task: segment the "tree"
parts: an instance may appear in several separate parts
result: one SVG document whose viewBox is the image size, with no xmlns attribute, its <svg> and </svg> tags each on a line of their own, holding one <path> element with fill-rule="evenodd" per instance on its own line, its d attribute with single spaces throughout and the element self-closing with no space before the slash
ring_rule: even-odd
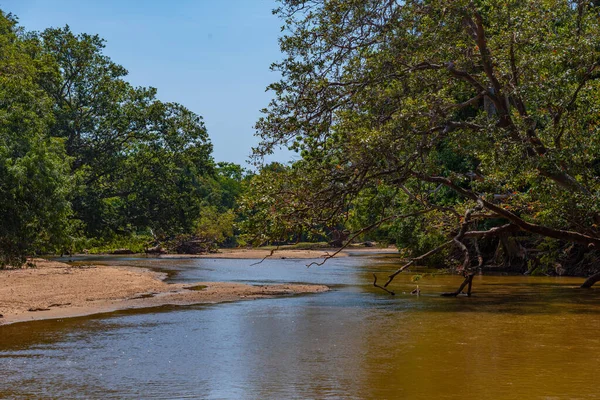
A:
<svg viewBox="0 0 600 400">
<path fill-rule="evenodd" d="M 212 201 L 213 204 L 219 206 L 220 210 L 222 211 L 236 208 L 238 199 L 245 189 L 245 182 L 247 182 L 250 176 L 249 172 L 237 164 L 228 162 L 218 162 L 216 167 L 215 176 L 215 182 L 217 186 L 213 191 L 213 196 L 215 197 Z"/>
<path fill-rule="evenodd" d="M 67 198 L 71 186 L 68 171 L 69 166 L 62 141 L 47 137 L 51 121 L 51 102 L 36 82 L 38 75 L 45 65 L 39 65 L 28 54 L 29 44 L 20 38 L 15 19 L 9 14 L 0 13 L 0 221 L 0 268 L 7 266 L 21 266 L 25 261 L 25 256 L 34 252 L 54 250 L 56 246 L 63 246 L 66 236 L 70 207 Z"/>
<path fill-rule="evenodd" d="M 587 1 L 480 1 L 310 0 L 284 0 L 275 12 L 286 22 L 280 48 L 288 55 L 273 67 L 283 78 L 269 87 L 276 95 L 256 127 L 263 141 L 256 154 L 260 158 L 282 144 L 301 153 L 302 160 L 294 164 L 288 183 L 262 187 L 271 204 L 290 203 L 292 209 L 275 207 L 270 212 L 283 222 L 279 226 L 311 227 L 329 220 L 343 220 L 352 202 L 363 192 L 384 184 L 402 191 L 416 211 L 390 207 L 372 211 L 380 222 L 417 215 L 439 215 L 440 220 L 451 224 L 448 240 L 425 255 L 453 246 L 463 257 L 457 269 L 466 275 L 465 285 L 470 285 L 474 270 L 484 263 L 477 239 L 495 237 L 519 231 L 531 236 L 568 243 L 596 252 L 600 247 L 600 177 L 598 170 L 600 147 L 599 119 L 600 31 L 597 8 Z M 454 203 L 439 198 L 439 187 L 454 192 Z M 387 284 L 413 260 L 389 277 Z"/>
<path fill-rule="evenodd" d="M 72 200 L 76 216 L 84 222 L 86 236 L 102 236 L 121 235 L 149 228 L 161 236 L 192 231 L 202 205 L 210 190 L 208 181 L 215 170 L 211 155 L 212 147 L 201 117 L 179 104 L 163 102 L 156 99 L 156 88 L 132 87 L 125 79 L 128 71 L 103 54 L 104 40 L 96 35 L 83 34 L 75 35 L 68 26 L 64 28 L 51 28 L 30 37 L 32 42 L 39 43 L 34 57 L 50 59 L 55 67 L 39 77 L 40 84 L 54 101 L 52 135 L 65 141 L 67 153 L 73 158 L 72 173 L 77 179 L 78 186 Z"/>
<path fill-rule="evenodd" d="M 193 236 L 211 244 L 231 239 L 236 198 L 244 188 L 244 171 L 238 165 L 223 163 L 216 166 L 211 155 L 212 149 L 202 118 L 182 105 L 158 100 L 154 88 L 134 87 L 126 81 L 127 70 L 103 54 L 105 41 L 96 35 L 74 34 L 69 27 L 47 29 L 39 33 L 17 28 L 15 19 L 2 13 L 0 20 L 0 82 L 0 213 L 3 223 L 0 227 L 0 266 L 10 263 L 17 265 L 24 261 L 24 255 L 41 251 L 70 250 L 78 243 L 130 242 L 140 247 L 152 237 L 156 241 L 170 241 L 176 237 Z"/>
</svg>

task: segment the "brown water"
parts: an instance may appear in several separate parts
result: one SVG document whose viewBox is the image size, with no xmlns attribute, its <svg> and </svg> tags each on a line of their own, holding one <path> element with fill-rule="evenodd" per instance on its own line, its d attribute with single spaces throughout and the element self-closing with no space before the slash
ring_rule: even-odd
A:
<svg viewBox="0 0 600 400">
<path fill-rule="evenodd" d="M 333 291 L 323 294 L 193 307 L 174 307 L 113 313 L 100 316 L 0 326 L 0 398 L 194 398 L 227 399 L 351 398 L 364 399 L 590 399 L 600 397 L 596 383 L 600 377 L 600 290 L 583 291 L 575 288 L 582 279 L 509 276 L 476 276 L 473 298 L 439 298 L 438 293 L 456 288 L 461 278 L 441 275 L 425 277 L 418 282 L 423 294 L 419 297 L 402 294 L 415 288 L 410 275 L 400 275 L 394 289 L 401 293 L 393 298 L 370 287 L 372 271 L 383 274 L 396 266 L 387 258 L 352 257 L 332 261 L 322 267 L 306 269 L 306 261 L 268 260 L 256 267 L 246 260 L 155 260 L 118 258 L 102 262 L 149 266 L 170 272 L 172 281 L 229 280 L 257 283 L 287 281 L 335 284 Z"/>
</svg>

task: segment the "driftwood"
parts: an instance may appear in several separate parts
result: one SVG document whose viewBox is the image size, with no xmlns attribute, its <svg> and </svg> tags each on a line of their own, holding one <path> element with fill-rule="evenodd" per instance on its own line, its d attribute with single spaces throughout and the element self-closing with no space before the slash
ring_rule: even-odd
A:
<svg viewBox="0 0 600 400">
<path fill-rule="evenodd" d="M 145 250 L 145 253 L 150 254 L 163 254 L 167 252 L 162 248 L 163 247 L 159 244 L 157 245 L 149 248 Z"/>
<path fill-rule="evenodd" d="M 468 286 L 466 294 L 467 296 L 471 296 L 472 282 L 475 273 L 470 273 L 466 275 L 464 280 L 458 289 L 454 292 L 446 292 L 441 294 L 441 296 L 448 297 L 455 297 L 462 293 L 465 286 L 469 285 Z"/>
<path fill-rule="evenodd" d="M 117 249 L 111 252 L 110 253 L 110 254 L 117 255 L 121 255 L 134 254 L 134 252 L 132 250 L 128 249 Z"/>
<path fill-rule="evenodd" d="M 596 282 L 600 281 L 600 272 L 597 273 L 588 277 L 580 287 L 581 288 L 591 288 Z"/>
</svg>

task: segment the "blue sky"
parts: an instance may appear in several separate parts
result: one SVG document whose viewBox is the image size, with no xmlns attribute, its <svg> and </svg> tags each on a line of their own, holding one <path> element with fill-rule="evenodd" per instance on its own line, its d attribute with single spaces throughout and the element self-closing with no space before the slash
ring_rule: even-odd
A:
<svg viewBox="0 0 600 400">
<path fill-rule="evenodd" d="M 57 0 L 0 0 L 2 10 L 16 14 L 22 26 L 29 30 L 42 30 L 48 27 L 60 27 L 68 24 L 74 32 L 96 33 L 107 40 L 105 54 L 129 70 L 129 81 L 136 86 L 152 86 L 158 88 L 158 97 L 164 101 L 179 102 L 203 117 L 213 143 L 215 160 L 235 162 L 244 166 L 252 147 L 257 143 L 253 127 L 260 114 L 259 110 L 267 105 L 272 95 L 265 92 L 266 85 L 278 79 L 278 74 L 269 70 L 270 64 L 281 58 L 277 40 L 282 22 L 270 11 L 277 6 L 275 0 Z M 273 160 L 286 161 L 290 159 L 290 154 L 282 150 Z"/>
</svg>

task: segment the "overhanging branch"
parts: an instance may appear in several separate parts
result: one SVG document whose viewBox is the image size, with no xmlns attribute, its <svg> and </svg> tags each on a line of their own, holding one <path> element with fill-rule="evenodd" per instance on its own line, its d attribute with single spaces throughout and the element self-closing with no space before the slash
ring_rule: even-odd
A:
<svg viewBox="0 0 600 400">
<path fill-rule="evenodd" d="M 455 184 L 448 178 L 436 176 L 430 176 L 419 173 L 412 173 L 417 178 L 429 182 L 441 183 L 467 198 L 477 201 L 481 201 L 485 208 L 497 214 L 501 217 L 505 218 L 513 224 L 519 227 L 521 230 L 556 239 L 569 241 L 586 245 L 591 245 L 600 249 L 600 239 L 598 238 L 572 231 L 556 229 L 528 222 L 524 220 L 515 214 L 503 208 L 488 201 L 471 191 L 463 188 Z"/>
</svg>

